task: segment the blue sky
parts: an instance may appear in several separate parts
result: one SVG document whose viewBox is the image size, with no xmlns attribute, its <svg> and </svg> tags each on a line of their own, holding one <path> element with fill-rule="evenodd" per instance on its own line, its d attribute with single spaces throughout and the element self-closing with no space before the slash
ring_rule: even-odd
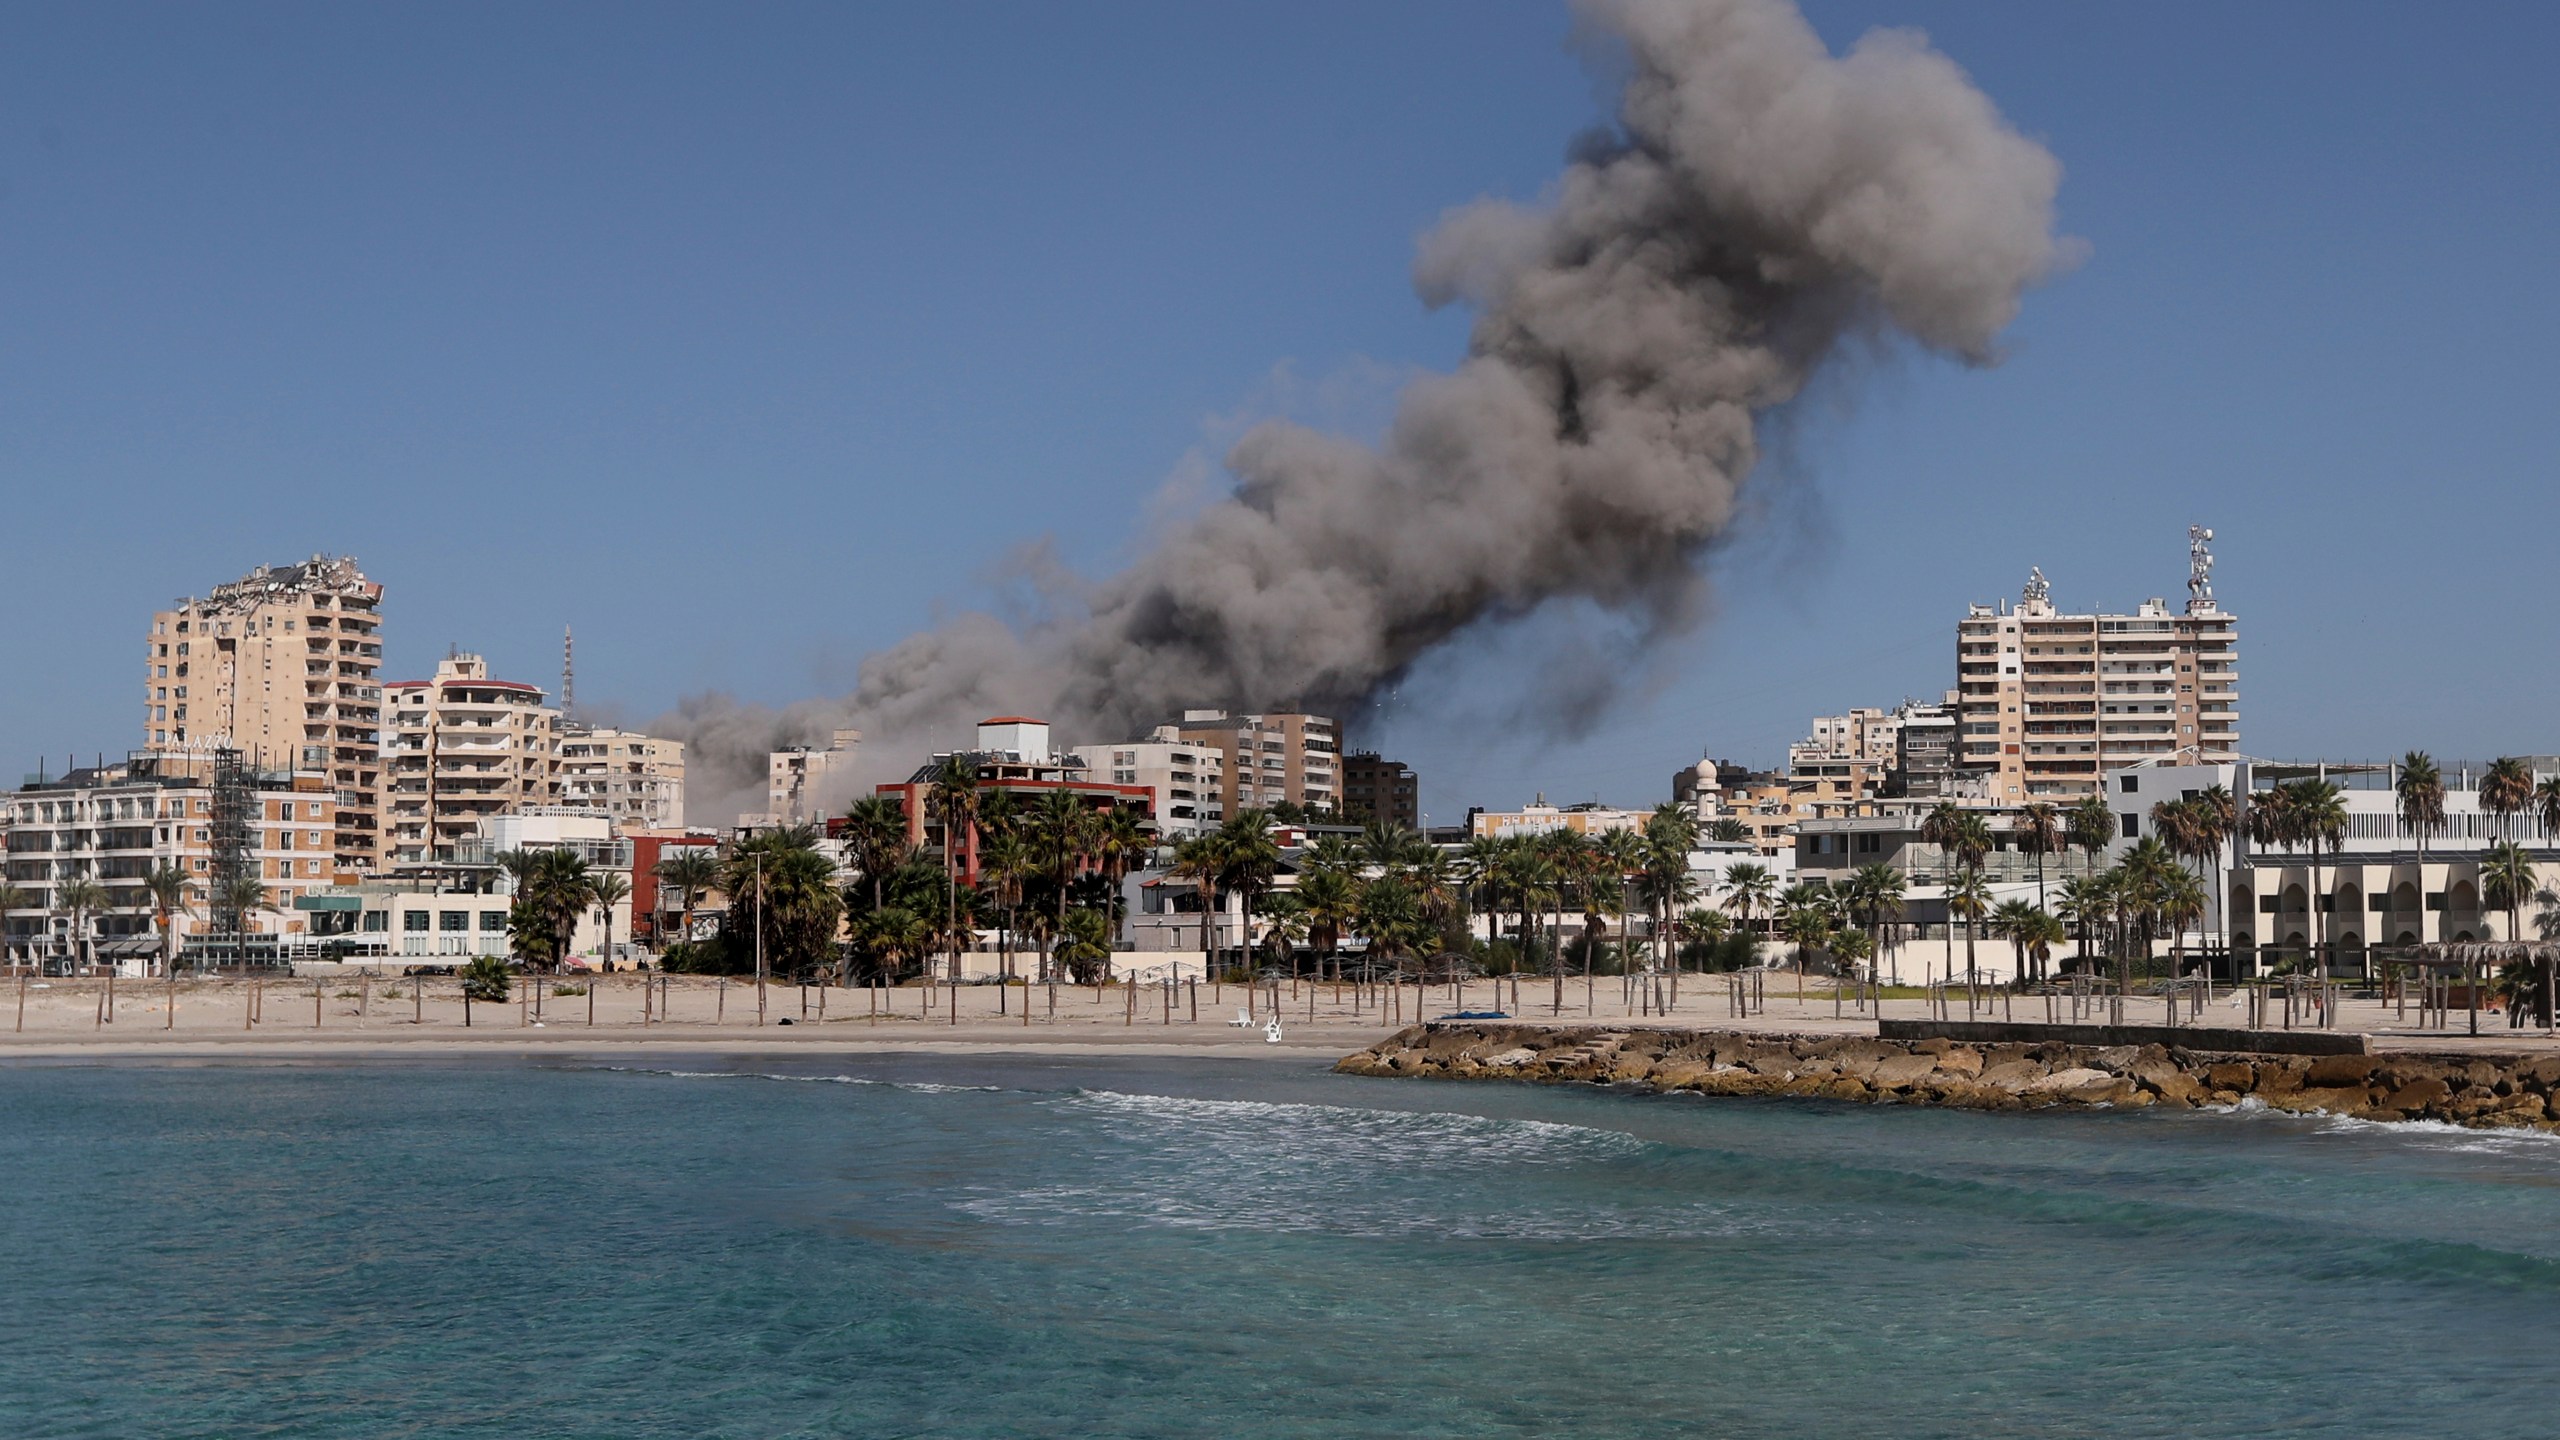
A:
<svg viewBox="0 0 2560 1440">
<path fill-rule="evenodd" d="M 1254 413 L 1374 427 L 1400 375 L 1459 355 L 1465 317 L 1424 312 L 1406 278 L 1414 237 L 1444 209 L 1484 194 L 1533 197 L 1603 102 L 1568 50 L 1560 7 L 1414 2 L 1385 5 L 18 7 L 0 18 L 0 589 L 0 767 L 137 743 L 139 645 L 151 610 L 265 562 L 352 550 L 387 588 L 389 668 L 414 673 L 454 643 L 549 686 L 564 623 L 579 630 L 581 698 L 642 719 L 705 687 L 772 703 L 849 688 L 860 656 L 953 609 L 981 604 L 1010 549 L 1044 536 L 1088 572 L 1123 560 L 1166 482 Z M 2004 366 L 1984 373 L 1905 357 L 1866 368 L 1795 418 L 1757 523 L 1714 558 L 1719 616 L 1660 656 L 1659 682 L 1585 738 L 1554 743 L 1502 721 L 1522 677 L 1498 636 L 1418 679 L 1368 737 L 1420 766 L 1434 818 L 1529 797 L 1650 802 L 1700 753 L 1772 762 L 1812 713 L 1944 688 L 1956 615 L 2044 568 L 2067 609 L 2178 594 L 2188 522 L 2218 527 L 2218 593 L 2243 618 L 2243 743 L 2260 755 L 2560 751 L 2552 654 L 2560 329 L 2560 96 L 2543 72 L 2560 30 L 2553 6 L 1864 4 L 1808 7 L 1835 47 L 1877 23 L 1922 28 L 2064 164 L 2063 227 L 2090 242 L 2088 263 L 2031 299 Z"/>
</svg>

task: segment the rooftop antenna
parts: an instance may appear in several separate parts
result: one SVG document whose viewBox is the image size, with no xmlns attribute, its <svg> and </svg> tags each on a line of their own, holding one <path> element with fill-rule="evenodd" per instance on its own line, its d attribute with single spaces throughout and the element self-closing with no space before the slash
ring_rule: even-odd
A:
<svg viewBox="0 0 2560 1440">
<path fill-rule="evenodd" d="M 2214 539 L 2213 529 L 2192 524 L 2189 531 L 2191 571 L 2188 587 L 2190 594 L 2187 610 L 2190 615 L 2212 614 L 2216 609 L 2210 578 L 2213 562 L 2208 544 Z"/>
<path fill-rule="evenodd" d="M 564 722 L 574 719 L 574 636 L 572 627 L 564 626 L 563 663 L 561 689 L 561 714 Z"/>
</svg>

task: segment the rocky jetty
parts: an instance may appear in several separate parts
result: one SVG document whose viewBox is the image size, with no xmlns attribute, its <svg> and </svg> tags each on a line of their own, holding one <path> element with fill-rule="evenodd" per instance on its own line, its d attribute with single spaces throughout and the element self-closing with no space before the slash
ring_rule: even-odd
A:
<svg viewBox="0 0 2560 1440">
<path fill-rule="evenodd" d="M 1687 1091 L 1710 1095 L 1799 1097 L 2005 1110 L 2062 1107 L 2234 1106 L 2253 1099 L 2271 1108 L 2382 1120 L 2435 1120 L 2476 1127 L 2560 1127 L 2560 1056 L 2395 1053 L 2307 1055 L 2196 1049 L 2162 1044 L 1978 1043 L 1940 1037 L 1897 1039 L 1628 1027 L 1547 1027 L 1487 1022 L 1441 1022 L 1412 1026 L 1335 1066 L 1342 1073 L 1376 1076 L 1587 1083 L 1652 1092 Z"/>
</svg>

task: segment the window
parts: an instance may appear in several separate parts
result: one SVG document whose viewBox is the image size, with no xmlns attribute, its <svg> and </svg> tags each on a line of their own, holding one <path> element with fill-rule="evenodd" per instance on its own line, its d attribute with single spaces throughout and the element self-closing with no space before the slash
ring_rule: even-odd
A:
<svg viewBox="0 0 2560 1440">
<path fill-rule="evenodd" d="M 403 911 L 403 932 L 414 933 L 423 933 L 429 929 L 429 913 L 422 911 Z"/>
<path fill-rule="evenodd" d="M 2128 813 L 2121 816 L 2122 834 L 2124 838 L 2131 839 L 2139 837 L 2140 815 Z"/>
<path fill-rule="evenodd" d="M 362 929 L 368 933 L 378 933 L 387 932 L 389 916 L 387 911 L 367 911 L 362 914 Z"/>
<path fill-rule="evenodd" d="M 480 930 L 485 933 L 502 933 L 506 930 L 507 912 L 502 910 L 480 911 Z"/>
<path fill-rule="evenodd" d="M 438 913 L 438 928 L 440 932 L 447 933 L 468 932 L 471 912 L 465 911 L 443 911 Z"/>
<path fill-rule="evenodd" d="M 2130 794 L 2137 793 L 2139 776 L 2128 774 L 2120 777 L 2120 789 L 2122 793 Z"/>
</svg>

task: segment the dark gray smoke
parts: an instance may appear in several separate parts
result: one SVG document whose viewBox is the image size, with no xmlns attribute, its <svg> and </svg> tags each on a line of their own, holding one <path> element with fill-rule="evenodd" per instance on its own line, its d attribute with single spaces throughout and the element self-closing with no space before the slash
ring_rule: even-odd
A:
<svg viewBox="0 0 2560 1440">
<path fill-rule="evenodd" d="M 1579 599 L 1669 634 L 1700 613 L 1702 550 L 1730 525 L 1758 454 L 1757 419 L 1794 398 L 1844 343 L 1902 337 L 1970 364 L 1990 364 L 2024 293 L 2067 261 L 2052 224 L 2059 163 L 2009 126 L 1959 69 L 1910 31 L 1876 31 L 1836 58 L 1786 0 L 1583 0 L 1579 20 L 1625 67 L 1615 128 L 1580 139 L 1553 192 L 1533 207 L 1486 199 L 1450 212 L 1420 243 L 1415 283 L 1428 305 L 1468 304 L 1479 316 L 1461 366 L 1410 385 L 1377 449 L 1279 421 L 1249 431 L 1227 456 L 1235 493 L 1186 522 L 1128 570 L 1089 586 L 1061 616 L 1019 626 L 972 614 L 906 640 L 864 663 L 855 695 L 787 716 L 727 708 L 691 734 L 695 773 L 762 768 L 762 748 L 784 732 L 852 723 L 901 759 L 960 739 L 980 714 L 1043 713 L 1069 742 L 1131 737 L 1193 705 L 1349 711 L 1462 630 Z"/>
</svg>

